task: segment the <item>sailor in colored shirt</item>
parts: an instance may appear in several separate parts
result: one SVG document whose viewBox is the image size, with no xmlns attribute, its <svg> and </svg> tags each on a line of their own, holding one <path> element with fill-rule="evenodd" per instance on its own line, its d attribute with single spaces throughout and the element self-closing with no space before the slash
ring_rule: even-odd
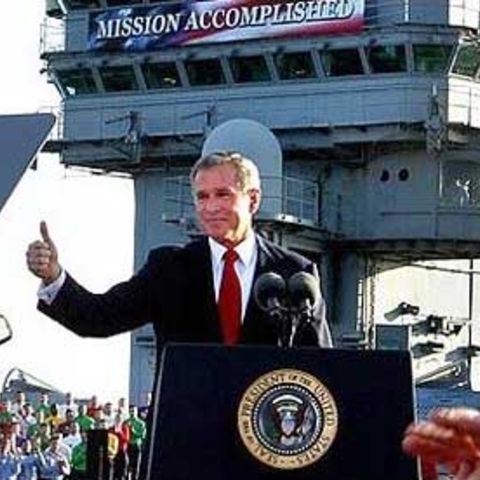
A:
<svg viewBox="0 0 480 480">
<path fill-rule="evenodd" d="M 66 476 L 70 474 L 70 463 L 67 457 L 61 452 L 60 443 L 61 440 L 59 435 L 53 435 L 51 439 L 50 447 L 48 447 L 44 453 L 44 464 L 42 467 L 41 478 L 45 480 L 63 480 Z"/>
<path fill-rule="evenodd" d="M 17 477 L 20 471 L 20 463 L 18 457 L 14 454 L 11 440 L 9 436 L 5 435 L 0 435 L 0 479 L 5 480 L 17 480 Z"/>
</svg>

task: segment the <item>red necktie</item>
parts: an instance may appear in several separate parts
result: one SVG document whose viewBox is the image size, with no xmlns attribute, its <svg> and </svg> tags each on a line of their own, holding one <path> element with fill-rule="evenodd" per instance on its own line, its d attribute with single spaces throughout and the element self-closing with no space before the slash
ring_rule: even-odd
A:
<svg viewBox="0 0 480 480">
<path fill-rule="evenodd" d="M 228 345 L 234 344 L 239 340 L 241 321 L 241 288 L 239 279 L 234 266 L 236 261 L 239 257 L 236 251 L 232 249 L 228 249 L 223 255 L 224 261 L 224 266 L 218 301 L 218 308 L 223 334 L 224 342 Z"/>
</svg>

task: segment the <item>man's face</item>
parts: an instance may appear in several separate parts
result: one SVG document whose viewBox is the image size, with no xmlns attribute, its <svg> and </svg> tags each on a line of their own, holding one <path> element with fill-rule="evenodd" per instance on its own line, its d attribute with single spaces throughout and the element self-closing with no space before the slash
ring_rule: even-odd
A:
<svg viewBox="0 0 480 480">
<path fill-rule="evenodd" d="M 198 171 L 193 183 L 196 210 L 200 225 L 206 234 L 228 247 L 235 245 L 245 239 L 252 226 L 252 218 L 258 209 L 260 201 L 260 194 L 259 190 L 242 191 L 236 177 L 236 173 L 234 167 L 230 165 L 222 165 Z"/>
</svg>

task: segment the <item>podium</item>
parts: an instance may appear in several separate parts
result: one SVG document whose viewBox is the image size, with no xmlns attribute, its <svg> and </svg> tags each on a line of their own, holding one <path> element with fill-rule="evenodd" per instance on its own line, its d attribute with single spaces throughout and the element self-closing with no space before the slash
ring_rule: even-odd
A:
<svg viewBox="0 0 480 480">
<path fill-rule="evenodd" d="M 410 356 L 408 352 L 392 351 L 366 351 L 308 348 L 289 349 L 268 347 L 173 344 L 165 346 L 156 396 L 146 480 L 228 479 L 233 480 L 325 479 L 332 480 L 415 480 L 419 478 L 417 462 L 404 455 L 400 447 L 405 427 L 414 420 L 414 403 Z"/>
<path fill-rule="evenodd" d="M 95 480 L 108 480 L 110 477 L 110 463 L 108 455 L 108 431 L 104 429 L 92 429 L 87 431 L 87 469 L 86 474 L 88 479 Z"/>
</svg>

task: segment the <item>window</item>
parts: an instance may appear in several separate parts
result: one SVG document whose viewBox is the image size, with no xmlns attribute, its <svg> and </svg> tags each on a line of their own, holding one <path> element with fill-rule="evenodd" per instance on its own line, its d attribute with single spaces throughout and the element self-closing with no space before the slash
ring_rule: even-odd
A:
<svg viewBox="0 0 480 480">
<path fill-rule="evenodd" d="M 380 45 L 378 46 L 373 46 L 366 48 L 367 57 L 372 73 L 385 73 L 402 72 L 406 71 L 406 60 L 405 49 L 403 45 Z"/>
<path fill-rule="evenodd" d="M 237 83 L 258 82 L 267 81 L 271 80 L 267 65 L 264 57 L 260 55 L 256 56 L 240 57 L 234 57 L 230 59 L 230 65 L 234 81 Z"/>
<path fill-rule="evenodd" d="M 223 84 L 225 83 L 225 79 L 219 59 L 208 59 L 206 60 L 191 60 L 185 61 L 185 66 L 190 85 L 195 86 L 203 86 Z"/>
<path fill-rule="evenodd" d="M 144 76 L 146 85 L 148 89 L 164 89 L 178 87 L 182 86 L 174 61 L 169 63 L 154 63 L 141 65 L 141 69 Z"/>
<path fill-rule="evenodd" d="M 274 55 L 274 60 L 278 73 L 280 79 L 283 80 L 304 79 L 313 78 L 316 76 L 312 59 L 309 52 L 297 52 L 293 53 L 279 53 Z"/>
<path fill-rule="evenodd" d="M 398 179 L 402 182 L 403 182 L 407 181 L 410 177 L 410 173 L 408 169 L 406 168 L 402 168 L 398 173 Z"/>
<path fill-rule="evenodd" d="M 339 49 L 337 50 L 325 51 L 321 56 L 326 75 L 331 76 L 360 75 L 364 73 L 358 49 Z"/>
<path fill-rule="evenodd" d="M 431 45 L 425 44 L 423 45 L 413 45 L 413 49 L 414 71 L 422 73 L 440 73 L 446 70 L 453 46 L 447 45 Z"/>
<path fill-rule="evenodd" d="M 61 71 L 63 70 L 56 71 L 56 75 L 65 92 L 69 95 L 76 95 L 97 93 L 97 89 L 91 69 L 84 68 L 82 69 L 71 70 Z"/>
<path fill-rule="evenodd" d="M 106 67 L 100 67 L 99 72 L 103 82 L 104 88 L 106 92 L 117 92 L 138 90 L 139 87 L 132 67 L 130 66 L 108 66 Z"/>
<path fill-rule="evenodd" d="M 141 0 L 107 0 L 107 5 L 110 6 L 122 6 L 131 5 L 137 3 L 141 3 Z"/>
<path fill-rule="evenodd" d="M 452 70 L 452 73 L 469 77 L 473 78 L 477 71 L 480 64 L 480 47 L 476 45 L 472 44 L 463 44 L 465 45 L 460 45 L 454 63 Z"/>
<path fill-rule="evenodd" d="M 442 176 L 441 193 L 442 205 L 461 207 L 480 207 L 480 164 L 472 161 L 451 161 L 445 162 L 442 166 Z"/>
<path fill-rule="evenodd" d="M 313 182 L 305 181 L 289 177 L 284 177 L 283 184 L 283 208 L 285 213 L 314 222 L 318 222 L 318 204 L 319 194 L 318 185 Z"/>
<path fill-rule="evenodd" d="M 384 169 L 381 173 L 379 178 L 381 182 L 386 183 L 384 182 L 388 182 L 390 178 L 390 174 L 389 171 Z"/>
<path fill-rule="evenodd" d="M 65 1 L 64 2 L 67 7 L 67 8 L 76 9 L 93 8 L 97 8 L 101 6 L 100 4 L 100 0 L 69 0 Z"/>
</svg>

